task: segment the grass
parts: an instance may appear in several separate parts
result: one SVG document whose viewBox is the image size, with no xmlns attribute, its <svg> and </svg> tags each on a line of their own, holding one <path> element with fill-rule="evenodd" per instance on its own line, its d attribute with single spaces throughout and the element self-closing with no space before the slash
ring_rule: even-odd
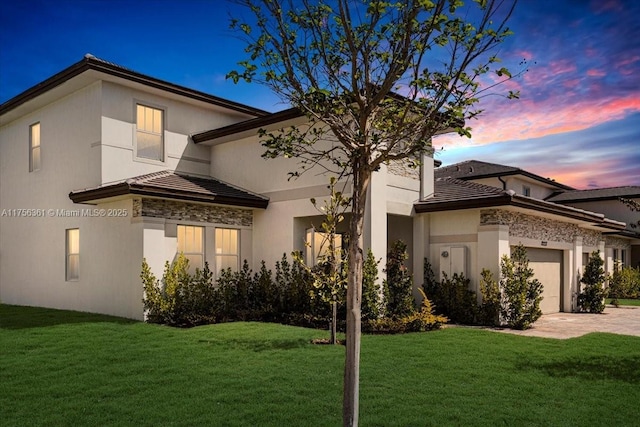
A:
<svg viewBox="0 0 640 427">
<path fill-rule="evenodd" d="M 45 309 L 0 305 L 0 426 L 48 425 L 181 426 L 207 425 L 218 426 L 340 426 L 344 347 L 310 344 L 312 338 L 327 338 L 326 332 L 273 324 L 229 323 L 182 330 L 103 316 Z M 597 333 L 570 340 L 532 338 L 468 328 L 449 328 L 440 331 L 393 336 L 363 336 L 359 416 L 362 426 L 537 425 L 637 425 L 640 413 L 640 338 Z"/>
<path fill-rule="evenodd" d="M 619 305 L 624 306 L 640 306 L 640 299 L 618 299 Z M 611 304 L 611 299 L 607 299 L 606 302 L 607 304 Z"/>
</svg>

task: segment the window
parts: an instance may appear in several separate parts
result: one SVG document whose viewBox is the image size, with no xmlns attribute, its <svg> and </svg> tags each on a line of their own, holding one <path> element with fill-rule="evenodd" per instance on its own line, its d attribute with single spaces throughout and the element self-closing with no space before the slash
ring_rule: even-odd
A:
<svg viewBox="0 0 640 427">
<path fill-rule="evenodd" d="M 329 234 L 315 231 L 313 228 L 307 230 L 306 235 L 306 262 L 310 265 L 315 265 L 323 258 L 327 257 L 330 253 Z M 342 249 L 342 234 L 334 234 L 334 249 L 336 253 L 335 256 L 340 258 Z"/>
<path fill-rule="evenodd" d="M 136 157 L 160 161 L 164 161 L 163 126 L 163 111 L 159 109 L 137 104 L 136 119 Z"/>
<path fill-rule="evenodd" d="M 203 245 L 204 228 L 197 226 L 191 226 L 177 225 L 177 232 L 178 252 L 183 254 L 189 260 L 189 272 L 194 273 L 196 269 L 200 269 L 204 268 L 204 243 Z"/>
<path fill-rule="evenodd" d="M 528 186 L 523 186 L 523 195 L 529 197 L 531 196 L 531 188 Z"/>
<path fill-rule="evenodd" d="M 79 229 L 66 229 L 66 281 L 75 281 L 79 279 L 79 259 L 80 255 L 79 244 Z"/>
<path fill-rule="evenodd" d="M 219 228 L 215 228 L 215 235 L 216 268 L 218 274 L 223 270 L 230 268 L 235 271 L 239 269 L 239 230 L 235 229 Z"/>
<path fill-rule="evenodd" d="M 36 123 L 30 126 L 29 145 L 29 171 L 31 172 L 39 170 L 41 167 L 41 162 L 40 129 L 40 123 Z"/>
<path fill-rule="evenodd" d="M 613 252 L 613 256 L 614 264 L 617 265 L 624 266 L 626 262 L 626 251 L 623 249 L 614 249 Z"/>
</svg>

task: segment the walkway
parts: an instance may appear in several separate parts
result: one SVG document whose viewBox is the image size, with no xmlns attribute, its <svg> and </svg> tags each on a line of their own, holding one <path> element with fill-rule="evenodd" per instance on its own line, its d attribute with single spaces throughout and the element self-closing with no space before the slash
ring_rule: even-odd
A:
<svg viewBox="0 0 640 427">
<path fill-rule="evenodd" d="M 558 313 L 543 315 L 530 329 L 522 331 L 507 329 L 499 329 L 500 332 L 510 333 L 520 335 L 564 339 L 578 337 L 591 332 L 605 332 L 626 335 L 640 336 L 640 307 L 622 306 L 618 308 L 608 305 L 602 314 L 574 313 Z"/>
</svg>

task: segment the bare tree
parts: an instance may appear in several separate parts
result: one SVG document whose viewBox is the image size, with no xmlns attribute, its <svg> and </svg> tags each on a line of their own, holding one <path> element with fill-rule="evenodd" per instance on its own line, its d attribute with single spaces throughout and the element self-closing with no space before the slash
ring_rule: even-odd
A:
<svg viewBox="0 0 640 427">
<path fill-rule="evenodd" d="M 470 137 L 470 129 L 464 121 L 479 114 L 478 102 L 482 92 L 511 77 L 507 68 L 501 67 L 495 49 L 511 33 L 505 25 L 515 6 L 515 1 L 499 0 L 476 0 L 465 6 L 461 0 L 406 0 L 402 1 L 360 0 L 234 0 L 249 12 L 248 19 L 233 18 L 232 25 L 246 42 L 247 60 L 239 63 L 241 69 L 228 73 L 228 79 L 259 82 L 269 87 L 285 101 L 305 114 L 309 120 L 309 126 L 284 128 L 272 133 L 261 132 L 266 159 L 282 156 L 298 158 L 300 167 L 289 174 L 294 177 L 313 167 L 322 167 L 350 180 L 353 187 L 349 228 L 347 303 L 347 341 L 344 381 L 343 417 L 345 427 L 358 425 L 359 367 L 363 258 L 363 230 L 368 187 L 372 175 L 383 163 L 400 160 L 416 165 L 424 152 L 432 152 L 431 137 L 448 129 Z M 489 73 L 494 77 L 491 83 L 480 84 L 480 77 Z M 518 93 L 510 92 L 506 96 L 517 99 Z"/>
</svg>

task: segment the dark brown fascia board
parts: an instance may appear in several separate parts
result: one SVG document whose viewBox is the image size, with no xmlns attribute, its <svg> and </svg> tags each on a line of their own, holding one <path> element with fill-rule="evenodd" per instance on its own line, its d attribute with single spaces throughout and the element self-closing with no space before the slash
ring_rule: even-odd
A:
<svg viewBox="0 0 640 427">
<path fill-rule="evenodd" d="M 177 200 L 194 202 L 211 203 L 241 207 L 267 209 L 268 203 L 268 199 L 247 199 L 225 196 L 213 196 L 199 195 L 192 193 L 177 191 L 173 191 L 145 186 L 133 185 L 124 182 L 121 183 L 99 188 L 74 192 L 69 193 L 69 198 L 75 203 L 95 204 L 96 200 L 127 195 L 131 195 L 155 197 Z"/>
<path fill-rule="evenodd" d="M 293 107 L 282 111 L 265 116 L 247 120 L 215 129 L 195 134 L 191 136 L 192 141 L 196 144 L 235 134 L 246 131 L 256 129 L 276 123 L 305 116 L 305 114 L 300 109 Z M 455 125 L 463 126 L 465 121 L 460 121 Z M 436 160 L 439 166 L 442 162 Z"/>
<path fill-rule="evenodd" d="M 555 206 L 550 206 L 551 203 L 516 195 L 504 194 L 489 197 L 463 200 L 422 205 L 418 203 L 414 205 L 415 212 L 419 213 L 440 212 L 450 210 L 455 210 L 507 206 L 511 206 L 528 209 L 532 209 L 541 212 L 553 214 L 582 221 L 587 221 L 611 229 L 624 229 L 625 225 L 611 222 L 602 215 L 586 212 L 579 212 L 561 205 Z"/>
<path fill-rule="evenodd" d="M 511 197 L 507 195 L 499 195 L 480 198 L 457 200 L 435 203 L 424 204 L 418 203 L 414 204 L 415 213 L 422 213 L 439 212 L 451 210 L 458 210 L 476 208 L 495 207 L 509 205 L 511 202 Z"/>
<path fill-rule="evenodd" d="M 631 199 L 640 198 L 640 193 L 636 194 L 611 196 L 591 197 L 591 198 L 587 197 L 574 199 L 555 201 L 553 203 L 563 204 L 570 203 L 586 203 L 591 202 L 615 200 L 624 199 Z"/>
<path fill-rule="evenodd" d="M 234 110 L 242 113 L 260 117 L 269 115 L 269 112 L 232 101 L 221 98 L 138 73 L 91 56 L 85 56 L 82 60 L 76 63 L 0 105 L 0 115 L 5 113 L 58 86 L 78 75 L 89 70 L 93 70 L 138 83 L 161 90 L 207 103 Z"/>
<path fill-rule="evenodd" d="M 229 125 L 215 129 L 192 135 L 191 138 L 195 144 L 246 131 L 256 129 L 276 123 L 304 116 L 304 113 L 299 109 L 294 107 L 279 112 Z"/>
</svg>

